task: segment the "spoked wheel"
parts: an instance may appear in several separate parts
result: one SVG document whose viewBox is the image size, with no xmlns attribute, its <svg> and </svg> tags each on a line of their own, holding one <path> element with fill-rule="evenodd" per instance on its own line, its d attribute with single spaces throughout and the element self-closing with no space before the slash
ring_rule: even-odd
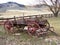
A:
<svg viewBox="0 0 60 45">
<path fill-rule="evenodd" d="M 31 35 L 36 35 L 36 29 L 37 31 L 40 27 L 38 23 L 34 22 L 30 23 L 28 25 L 28 34 Z"/>
<path fill-rule="evenodd" d="M 13 33 L 14 32 L 13 25 L 12 21 L 5 21 L 4 26 L 4 27 L 6 31 L 6 32 L 11 33 Z"/>
<path fill-rule="evenodd" d="M 47 20 L 43 21 L 45 22 L 45 26 L 44 24 L 42 29 L 42 26 L 39 30 L 38 29 L 36 34 L 39 36 L 46 36 L 48 32 L 49 28 L 50 30 L 50 25 L 48 21 Z"/>
</svg>

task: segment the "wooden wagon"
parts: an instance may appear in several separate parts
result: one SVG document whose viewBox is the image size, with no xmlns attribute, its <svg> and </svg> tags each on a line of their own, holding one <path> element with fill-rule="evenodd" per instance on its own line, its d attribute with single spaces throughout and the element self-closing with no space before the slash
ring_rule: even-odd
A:
<svg viewBox="0 0 60 45">
<path fill-rule="evenodd" d="M 18 32 L 23 31 L 27 31 L 27 32 L 30 36 L 30 34 L 34 35 L 33 34 L 38 36 L 47 34 L 49 32 L 47 31 L 53 32 L 54 30 L 52 26 L 51 28 L 49 23 L 46 19 L 42 20 L 39 20 L 42 18 L 36 15 L 33 16 L 29 16 L 17 17 L 14 16 L 13 18 L 4 18 L 0 19 L 1 20 L 5 20 L 3 23 L 5 31 L 6 30 L 8 31 L 6 32 L 12 33 L 16 33 L 18 30 Z M 52 27 L 53 30 L 51 30 Z"/>
</svg>

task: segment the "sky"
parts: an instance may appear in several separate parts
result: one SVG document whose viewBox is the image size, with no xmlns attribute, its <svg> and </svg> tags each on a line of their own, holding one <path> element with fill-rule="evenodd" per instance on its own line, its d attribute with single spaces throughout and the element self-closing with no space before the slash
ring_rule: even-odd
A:
<svg viewBox="0 0 60 45">
<path fill-rule="evenodd" d="M 20 4 L 29 5 L 33 5 L 38 4 L 38 1 L 34 0 L 0 0 L 0 5 L 1 3 L 12 2 L 16 2 Z"/>
<path fill-rule="evenodd" d="M 0 0 L 0 5 L 1 3 L 12 2 L 16 2 L 20 4 L 29 5 L 35 5 L 41 3 L 42 3 L 43 0 Z M 48 0 L 44 0 L 50 5 L 51 5 L 50 1 Z"/>
</svg>

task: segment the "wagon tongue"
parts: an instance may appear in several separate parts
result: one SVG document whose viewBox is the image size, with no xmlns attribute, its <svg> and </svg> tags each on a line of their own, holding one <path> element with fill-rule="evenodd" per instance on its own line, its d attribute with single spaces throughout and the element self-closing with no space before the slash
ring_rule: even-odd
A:
<svg viewBox="0 0 60 45">
<path fill-rule="evenodd" d="M 56 32 L 49 30 L 50 31 L 55 35 L 57 36 L 60 36 L 60 35 L 57 34 Z"/>
</svg>

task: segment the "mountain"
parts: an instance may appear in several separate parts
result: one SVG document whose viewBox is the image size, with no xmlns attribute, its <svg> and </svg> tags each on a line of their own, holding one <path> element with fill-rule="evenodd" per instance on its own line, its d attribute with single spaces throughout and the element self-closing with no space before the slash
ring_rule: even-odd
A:
<svg viewBox="0 0 60 45">
<path fill-rule="evenodd" d="M 40 11 L 44 10 L 48 10 L 48 8 L 46 4 L 38 4 L 34 5 L 25 7 L 28 9 L 26 10 L 36 10 Z"/>
<path fill-rule="evenodd" d="M 43 4 L 42 5 L 36 4 L 38 5 L 30 5 L 26 6 L 28 5 L 19 4 L 15 2 L 6 2 L 8 3 L 4 3 L 0 4 L 0 12 L 6 12 L 4 11 L 12 9 L 25 10 L 40 10 L 38 11 L 43 10 L 46 8 L 47 8 L 47 6 Z"/>
<path fill-rule="evenodd" d="M 4 3 L 0 4 L 0 11 L 2 11 L 2 12 L 7 10 L 10 9 L 20 9 L 21 10 L 25 8 L 25 5 L 19 4 L 15 2 L 6 2 L 8 3 Z"/>
</svg>

